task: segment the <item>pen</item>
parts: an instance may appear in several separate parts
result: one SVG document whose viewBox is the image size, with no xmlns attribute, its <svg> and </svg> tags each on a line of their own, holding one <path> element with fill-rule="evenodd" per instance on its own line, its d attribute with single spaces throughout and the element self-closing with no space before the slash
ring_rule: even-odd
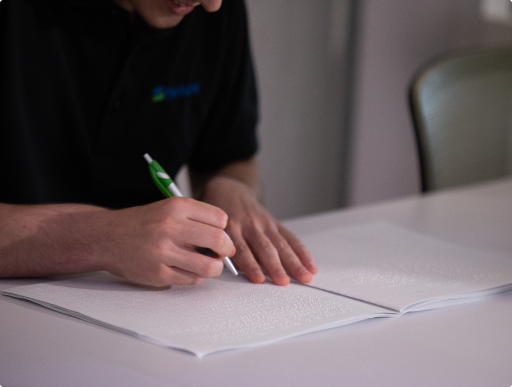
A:
<svg viewBox="0 0 512 387">
<path fill-rule="evenodd" d="M 157 186 L 164 196 L 169 197 L 175 196 L 180 197 L 184 197 L 177 186 L 170 177 L 161 166 L 146 153 L 144 156 L 145 159 L 149 165 L 150 173 L 153 180 Z M 229 257 L 223 257 L 222 259 L 225 265 L 233 275 L 238 275 L 237 271 Z M 210 255 L 205 252 L 211 250 L 209 249 L 200 248 L 197 250 L 205 255 Z"/>
</svg>

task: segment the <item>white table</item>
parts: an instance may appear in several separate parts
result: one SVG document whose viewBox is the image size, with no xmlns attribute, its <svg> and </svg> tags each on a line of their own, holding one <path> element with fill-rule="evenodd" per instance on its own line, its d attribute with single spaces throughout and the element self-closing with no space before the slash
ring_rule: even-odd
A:
<svg viewBox="0 0 512 387">
<path fill-rule="evenodd" d="M 54 312 L 24 301 L 0 297 L 0 386 L 53 386 L 124 386 L 394 386 L 512 386 L 512 293 L 496 296 L 489 300 L 446 309 L 411 314 L 395 319 L 374 320 L 308 335 L 253 349 L 229 351 L 199 359 L 187 353 L 159 347 L 137 339 Z M 508 254 L 512 258 L 512 178 L 487 184 L 429 195 L 413 197 L 370 206 L 306 217 L 289 221 L 285 224 L 299 235 L 318 230 L 376 220 L 384 220 L 467 246 Z M 39 282 L 35 280 L 0 280 L 0 289 Z"/>
</svg>

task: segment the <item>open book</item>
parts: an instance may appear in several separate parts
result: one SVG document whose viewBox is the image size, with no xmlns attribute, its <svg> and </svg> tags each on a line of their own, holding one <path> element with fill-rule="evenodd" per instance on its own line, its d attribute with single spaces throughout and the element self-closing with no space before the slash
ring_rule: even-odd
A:
<svg viewBox="0 0 512 387">
<path fill-rule="evenodd" d="M 136 285 L 107 273 L 97 273 L 73 279 L 12 288 L 4 291 L 4 295 L 25 299 L 63 313 L 161 345 L 191 352 L 199 357 L 222 350 L 261 345 L 303 334 L 353 323 L 371 318 L 398 316 L 407 312 L 438 308 L 477 300 L 512 289 L 512 258 L 483 252 L 462 247 L 384 223 L 373 223 L 312 234 L 301 239 L 315 257 L 319 272 L 308 286 L 292 283 L 284 288 L 268 283 L 260 285 L 251 284 L 242 276 L 236 277 L 227 272 L 198 286 L 175 286 L 164 289 L 155 289 Z"/>
</svg>

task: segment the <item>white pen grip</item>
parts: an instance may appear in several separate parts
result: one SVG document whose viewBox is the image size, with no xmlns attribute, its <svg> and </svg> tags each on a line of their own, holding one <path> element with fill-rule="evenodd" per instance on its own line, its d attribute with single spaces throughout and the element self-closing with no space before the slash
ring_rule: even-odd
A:
<svg viewBox="0 0 512 387">
<path fill-rule="evenodd" d="M 168 188 L 174 196 L 183 197 L 182 193 L 181 192 L 177 186 L 173 181 L 168 187 Z"/>
</svg>

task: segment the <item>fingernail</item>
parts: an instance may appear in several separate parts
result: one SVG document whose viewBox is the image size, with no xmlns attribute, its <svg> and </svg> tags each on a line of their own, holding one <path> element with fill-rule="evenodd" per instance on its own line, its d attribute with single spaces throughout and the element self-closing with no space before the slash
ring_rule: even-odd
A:
<svg viewBox="0 0 512 387">
<path fill-rule="evenodd" d="M 299 269 L 297 273 L 297 274 L 301 275 L 306 273 L 309 271 L 305 268 L 303 267 Z"/>
<path fill-rule="evenodd" d="M 283 277 L 287 276 L 285 271 L 281 269 L 282 270 L 278 270 L 273 274 L 277 277 Z"/>
<path fill-rule="evenodd" d="M 233 243 L 231 238 L 230 238 L 229 234 L 228 234 L 224 231 L 225 236 L 229 239 L 229 242 L 230 240 L 232 244 Z"/>
<path fill-rule="evenodd" d="M 261 270 L 256 269 L 251 272 L 251 273 L 253 277 L 259 277 L 263 276 L 263 274 Z"/>
</svg>

